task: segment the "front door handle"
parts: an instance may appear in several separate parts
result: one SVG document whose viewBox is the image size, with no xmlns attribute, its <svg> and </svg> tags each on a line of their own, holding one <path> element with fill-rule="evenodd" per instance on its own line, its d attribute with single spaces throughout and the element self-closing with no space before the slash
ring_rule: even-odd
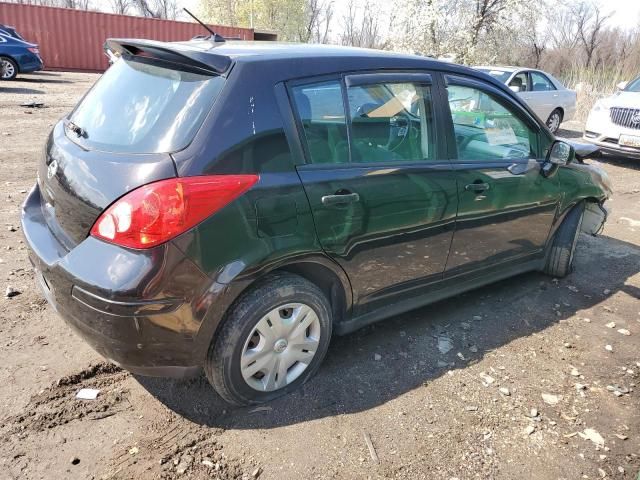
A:
<svg viewBox="0 0 640 480">
<path fill-rule="evenodd" d="M 333 195 L 324 195 L 321 199 L 322 204 L 327 206 L 348 204 L 349 203 L 355 203 L 359 201 L 360 197 L 358 193 L 344 192 L 345 193 L 337 192 Z"/>
<path fill-rule="evenodd" d="M 465 186 L 465 190 L 467 191 L 471 191 L 479 193 L 490 189 L 490 185 L 487 183 L 483 183 L 477 182 L 479 183 L 472 183 Z"/>
</svg>

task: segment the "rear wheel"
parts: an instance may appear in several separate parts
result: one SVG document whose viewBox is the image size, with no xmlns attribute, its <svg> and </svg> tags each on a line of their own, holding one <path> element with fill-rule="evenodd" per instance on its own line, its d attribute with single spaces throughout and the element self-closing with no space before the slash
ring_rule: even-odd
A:
<svg viewBox="0 0 640 480">
<path fill-rule="evenodd" d="M 287 393 L 299 387 L 316 372 L 326 353 L 331 335 L 331 311 L 328 301 L 318 287 L 299 276 L 290 274 L 279 274 L 268 277 L 241 297 L 231 309 L 210 346 L 205 365 L 205 372 L 210 382 L 223 399 L 232 404 L 243 405 L 265 402 Z"/>
<path fill-rule="evenodd" d="M 10 58 L 2 56 L 4 57 L 0 57 L 0 80 L 13 80 L 17 76 L 18 70 L 17 64 Z"/>
<path fill-rule="evenodd" d="M 550 115 L 546 123 L 547 126 L 552 133 L 556 133 L 558 130 L 562 121 L 563 116 L 560 109 L 555 109 Z"/>
<path fill-rule="evenodd" d="M 548 254 L 544 272 L 555 277 L 564 277 L 572 271 L 574 255 L 580 232 L 584 213 L 585 206 L 584 202 L 580 202 L 567 214 L 554 236 Z"/>
</svg>

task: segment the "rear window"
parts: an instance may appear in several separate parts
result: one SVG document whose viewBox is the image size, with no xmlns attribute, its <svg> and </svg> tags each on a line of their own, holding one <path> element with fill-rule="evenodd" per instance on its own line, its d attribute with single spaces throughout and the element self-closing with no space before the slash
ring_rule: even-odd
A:
<svg viewBox="0 0 640 480">
<path fill-rule="evenodd" d="M 181 150 L 190 143 L 224 84 L 222 77 L 180 71 L 120 58 L 111 66 L 82 100 L 68 120 L 84 131 L 83 137 L 67 130 L 68 137 L 87 149 L 123 153 L 166 153 Z"/>
</svg>

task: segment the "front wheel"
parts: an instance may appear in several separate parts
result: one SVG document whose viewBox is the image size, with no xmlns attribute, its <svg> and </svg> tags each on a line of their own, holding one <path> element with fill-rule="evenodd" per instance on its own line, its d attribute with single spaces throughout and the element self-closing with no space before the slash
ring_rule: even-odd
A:
<svg viewBox="0 0 640 480">
<path fill-rule="evenodd" d="M 17 64 L 10 58 L 6 57 L 0 57 L 0 80 L 13 80 L 17 76 L 18 70 Z"/>
<path fill-rule="evenodd" d="M 298 388 L 316 372 L 328 349 L 332 328 L 331 310 L 328 301 L 319 288 L 301 277 L 291 274 L 278 274 L 267 277 L 256 286 L 243 295 L 231 308 L 210 347 L 204 367 L 207 378 L 222 398 L 231 404 L 246 405 L 268 401 Z"/>
<path fill-rule="evenodd" d="M 562 223 L 556 232 L 552 240 L 548 254 L 544 272 L 552 276 L 562 278 L 569 274 L 572 270 L 574 256 L 581 228 L 584 215 L 585 205 L 584 200 L 573 207 L 565 217 Z"/>
<path fill-rule="evenodd" d="M 546 124 L 550 131 L 555 134 L 558 130 L 562 121 L 562 117 L 563 119 L 562 113 L 559 109 L 555 109 L 550 115 L 547 120 Z"/>
</svg>

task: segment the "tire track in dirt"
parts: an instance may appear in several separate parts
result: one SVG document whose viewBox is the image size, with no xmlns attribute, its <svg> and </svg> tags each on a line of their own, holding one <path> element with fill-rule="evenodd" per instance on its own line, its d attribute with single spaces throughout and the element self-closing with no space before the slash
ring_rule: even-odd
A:
<svg viewBox="0 0 640 480">
<path fill-rule="evenodd" d="M 29 435 L 82 419 L 95 420 L 110 416 L 129 408 L 128 397 L 129 390 L 122 388 L 119 384 L 128 377 L 129 373 L 110 363 L 102 362 L 91 366 L 79 372 L 61 378 L 56 383 L 34 395 L 20 414 L 8 417 L 3 420 L 3 437 L 17 436 L 20 440 Z M 79 388 L 93 388 L 101 390 L 98 397 L 91 401 L 79 401 L 74 398 Z"/>
</svg>

